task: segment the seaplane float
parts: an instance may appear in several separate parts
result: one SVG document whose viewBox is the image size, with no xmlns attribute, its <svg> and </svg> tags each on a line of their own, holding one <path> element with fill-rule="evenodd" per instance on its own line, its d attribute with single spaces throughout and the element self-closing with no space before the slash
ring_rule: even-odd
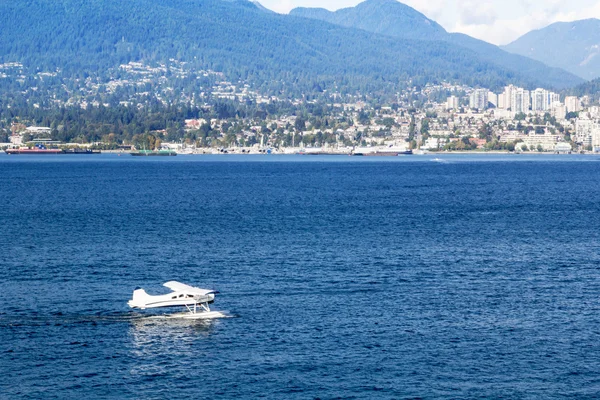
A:
<svg viewBox="0 0 600 400">
<path fill-rule="evenodd" d="M 176 307 L 185 307 L 188 311 L 167 315 L 168 318 L 197 319 L 204 319 L 223 318 L 228 316 L 220 311 L 211 311 L 208 305 L 214 303 L 215 295 L 219 293 L 218 291 L 194 287 L 175 281 L 170 281 L 163 284 L 167 288 L 171 289 L 171 293 L 156 296 L 147 294 L 145 290 L 141 288 L 136 288 L 133 293 L 132 299 L 128 301 L 128 305 L 132 308 L 144 309 L 149 308 Z"/>
</svg>

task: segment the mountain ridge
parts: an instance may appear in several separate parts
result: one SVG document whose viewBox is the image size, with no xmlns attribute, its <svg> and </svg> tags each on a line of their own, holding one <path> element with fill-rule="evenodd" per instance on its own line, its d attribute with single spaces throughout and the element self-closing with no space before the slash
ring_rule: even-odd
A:
<svg viewBox="0 0 600 400">
<path fill-rule="evenodd" d="M 447 33 L 443 27 L 413 8 L 395 0 L 366 0 L 353 7 L 346 7 L 333 12 L 322 8 L 316 8 L 300 7 L 292 9 L 288 14 L 322 20 L 339 25 L 361 29 L 376 33 L 405 38 L 422 39 L 427 36 L 429 40 L 440 39 Z M 398 25 L 398 19 L 402 19 L 403 25 Z"/>
<path fill-rule="evenodd" d="M 545 27 L 528 32 L 509 44 L 500 47 L 510 52 L 533 58 L 550 65 L 564 69 L 587 80 L 600 77 L 600 19 L 591 18 L 567 22 L 556 22 Z"/>
<path fill-rule="evenodd" d="M 554 82 L 554 86 L 562 88 L 583 82 L 575 79 L 564 85 L 556 84 L 564 76 L 564 72 L 560 68 L 550 67 L 539 61 L 505 51 L 497 46 L 461 33 L 449 33 L 440 25 L 413 8 L 395 0 L 367 0 L 354 7 L 349 7 L 334 11 L 301 7 L 290 10 L 290 15 L 313 19 L 317 19 L 348 27 L 352 27 L 399 38 L 408 38 L 429 41 L 441 41 L 474 51 L 484 60 L 505 68 L 523 72 L 530 76 L 544 75 Z"/>
<path fill-rule="evenodd" d="M 246 80 L 267 91 L 280 91 L 286 87 L 293 87 L 297 94 L 309 91 L 314 87 L 365 92 L 383 90 L 394 93 L 400 83 L 411 80 L 415 83 L 454 81 L 474 86 L 498 87 L 510 83 L 530 86 L 558 83 L 577 84 L 578 80 L 568 74 L 534 77 L 493 64 L 471 50 L 440 41 L 427 41 L 393 37 L 294 16 L 265 12 L 247 0 L 222 1 L 218 0 L 40 0 L 16 1 L 0 0 L 0 62 L 21 61 L 40 70 L 58 70 L 76 77 L 101 76 L 107 70 L 132 61 L 167 62 L 172 58 L 195 66 L 225 73 L 229 78 Z M 52 34 L 48 34 L 48 21 L 52 21 Z"/>
</svg>

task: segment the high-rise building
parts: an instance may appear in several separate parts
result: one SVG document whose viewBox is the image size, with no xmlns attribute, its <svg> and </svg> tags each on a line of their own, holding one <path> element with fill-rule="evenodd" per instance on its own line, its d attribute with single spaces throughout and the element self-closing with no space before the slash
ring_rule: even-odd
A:
<svg viewBox="0 0 600 400">
<path fill-rule="evenodd" d="M 565 99 L 565 106 L 567 110 L 567 112 L 579 112 L 581 109 L 579 98 L 575 96 L 566 96 Z"/>
<path fill-rule="evenodd" d="M 516 114 L 519 113 L 526 113 L 529 111 L 530 101 L 530 92 L 522 88 L 518 88 L 512 87 L 511 94 L 511 100 L 510 105 L 511 103 L 510 110 Z"/>
<path fill-rule="evenodd" d="M 513 85 L 510 85 L 505 87 L 504 94 L 504 108 L 507 109 L 511 109 L 512 101 L 512 93 L 515 88 Z"/>
<path fill-rule="evenodd" d="M 506 105 L 505 95 L 504 92 L 497 95 L 497 99 L 498 103 L 497 104 L 497 108 L 503 109 L 508 108 Z"/>
<path fill-rule="evenodd" d="M 523 90 L 523 105 L 524 111 L 522 111 L 526 113 L 530 110 L 531 104 L 531 99 L 530 92 L 526 90 Z"/>
<path fill-rule="evenodd" d="M 600 128 L 599 124 L 595 121 L 591 119 L 586 116 L 582 116 L 581 118 L 577 118 L 575 122 L 575 134 L 573 138 L 575 142 L 581 143 L 585 146 L 593 145 L 596 146 L 600 145 Z"/>
<path fill-rule="evenodd" d="M 471 94 L 469 98 L 469 105 L 471 109 L 477 109 L 481 111 L 486 109 L 488 104 L 488 89 L 475 89 Z"/>
<path fill-rule="evenodd" d="M 498 95 L 490 91 L 488 93 L 488 102 L 495 106 L 493 107 L 498 107 Z"/>
<path fill-rule="evenodd" d="M 548 97 L 547 95 L 548 91 L 541 88 L 536 88 L 531 94 L 531 107 L 532 111 L 543 111 L 547 109 L 548 105 Z"/>
<path fill-rule="evenodd" d="M 551 111 L 551 115 L 554 117 L 558 120 L 564 120 L 566 115 L 566 108 L 563 104 L 559 102 L 556 102 L 552 104 Z"/>
<path fill-rule="evenodd" d="M 540 88 L 538 88 L 531 92 L 531 107 L 532 111 L 549 111 L 554 103 L 560 101 L 560 96 L 553 92 Z"/>
<path fill-rule="evenodd" d="M 449 109 L 455 110 L 459 108 L 459 99 L 455 96 L 451 96 L 447 98 L 446 108 Z"/>
<path fill-rule="evenodd" d="M 552 105 L 556 103 L 560 103 L 560 95 L 556 93 L 550 92 L 548 94 L 548 105 L 549 103 L 548 109 L 551 109 Z"/>
</svg>

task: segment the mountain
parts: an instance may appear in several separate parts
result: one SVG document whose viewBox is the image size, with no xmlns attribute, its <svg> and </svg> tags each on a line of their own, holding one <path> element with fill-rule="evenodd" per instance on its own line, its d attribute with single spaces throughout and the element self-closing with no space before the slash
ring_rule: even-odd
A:
<svg viewBox="0 0 600 400">
<path fill-rule="evenodd" d="M 275 12 L 265 7 L 259 2 L 255 0 L 250 0 L 251 3 L 255 5 L 258 9 L 263 11 L 266 12 L 270 13 L 274 13 Z"/>
<path fill-rule="evenodd" d="M 466 48 L 476 53 L 478 58 L 521 76 L 527 76 L 531 80 L 544 81 L 546 85 L 558 88 L 564 88 L 583 82 L 581 79 L 558 68 L 549 67 L 541 62 L 505 51 L 496 46 L 461 33 L 449 33 L 437 23 L 416 10 L 395 0 L 367 0 L 354 7 L 341 9 L 333 12 L 320 8 L 296 8 L 290 11 L 290 15 L 320 20 L 348 27 L 352 27 L 398 38 L 450 43 L 456 48 Z"/>
<path fill-rule="evenodd" d="M 268 91 L 292 91 L 297 94 L 329 88 L 344 91 L 385 91 L 393 93 L 407 79 L 420 83 L 448 80 L 476 86 L 497 87 L 510 83 L 532 86 L 567 86 L 579 83 L 580 79 L 559 71 L 553 75 L 544 69 L 536 76 L 496 64 L 469 49 L 443 41 L 427 41 L 410 38 L 397 38 L 300 17 L 265 12 L 249 1 L 241 0 L 0 0 L 0 63 L 18 61 L 41 72 L 58 70 L 83 82 L 90 77 L 106 78 L 106 71 L 132 61 L 169 63 L 170 58 L 185 62 L 190 66 L 223 72 L 231 80 L 242 79 Z"/>
<path fill-rule="evenodd" d="M 541 61 L 549 65 L 564 69 L 587 80 L 600 77 L 600 19 L 587 19 L 570 22 L 560 22 L 554 23 L 542 29 L 532 31 L 503 47 L 505 50 Z"/>
<path fill-rule="evenodd" d="M 410 7 L 395 0 L 367 0 L 354 7 L 345 8 L 332 12 L 322 8 L 309 8 L 299 7 L 290 11 L 290 15 L 320 20 L 339 25 L 361 29 L 372 32 L 398 37 L 413 39 L 438 40 L 443 39 L 447 34 L 442 26 Z"/>
</svg>

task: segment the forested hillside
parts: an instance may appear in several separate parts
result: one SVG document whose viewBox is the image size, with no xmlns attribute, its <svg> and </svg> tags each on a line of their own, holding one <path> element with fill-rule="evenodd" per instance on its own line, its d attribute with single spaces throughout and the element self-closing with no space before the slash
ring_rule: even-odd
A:
<svg viewBox="0 0 600 400">
<path fill-rule="evenodd" d="M 101 75 L 108 69 L 130 61 L 163 62 L 173 59 L 187 62 L 191 66 L 224 72 L 228 78 L 246 80 L 261 89 L 293 88 L 298 92 L 328 89 L 362 91 L 386 90 L 392 92 L 409 79 L 417 83 L 447 80 L 494 88 L 510 82 L 527 86 L 577 83 L 567 74 L 552 78 L 543 74 L 533 77 L 516 70 L 499 66 L 468 49 L 444 42 L 394 38 L 308 19 L 265 12 L 249 1 L 191 0 L 0 0 L 0 62 L 20 61 L 27 67 L 51 71 L 58 70 L 64 75 L 86 78 L 91 75 Z"/>
<path fill-rule="evenodd" d="M 367 31 L 404 39 L 411 39 L 434 42 L 443 42 L 450 43 L 454 49 L 467 49 L 473 51 L 478 59 L 488 62 L 505 71 L 512 71 L 515 81 L 524 86 L 532 86 L 541 85 L 546 87 L 563 88 L 568 87 L 581 83 L 581 79 L 561 69 L 549 67 L 541 62 L 520 55 L 509 53 L 492 44 L 476 39 L 464 34 L 446 32 L 444 28 L 437 23 L 416 10 L 395 0 L 367 0 L 354 7 L 345 8 L 333 12 L 320 8 L 298 8 L 291 10 L 290 15 L 320 20 L 348 27 L 359 28 Z"/>
<path fill-rule="evenodd" d="M 594 103 L 600 101 L 600 78 L 598 78 L 593 80 L 589 81 L 575 87 L 568 91 L 567 90 L 567 94 L 575 95 L 580 97 L 585 95 L 589 96 Z"/>
</svg>

